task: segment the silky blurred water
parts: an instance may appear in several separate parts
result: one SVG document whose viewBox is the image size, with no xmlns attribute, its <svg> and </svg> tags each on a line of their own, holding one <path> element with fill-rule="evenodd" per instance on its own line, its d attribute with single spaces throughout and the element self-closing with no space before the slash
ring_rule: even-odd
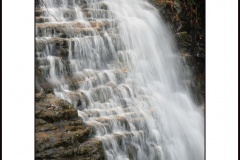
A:
<svg viewBox="0 0 240 160">
<path fill-rule="evenodd" d="M 169 30 L 165 25 L 158 12 L 147 0 L 44 0 L 41 4 L 41 9 L 46 11 L 41 16 L 49 18 L 49 22 L 42 23 L 36 30 L 36 38 L 37 58 L 46 61 L 42 67 L 48 82 L 54 85 L 54 94 L 61 98 L 66 99 L 78 109 L 79 115 L 85 123 L 94 128 L 95 132 L 95 137 L 101 139 L 103 143 L 107 160 L 204 160 L 204 117 L 202 111 L 194 104 L 186 82 L 192 76 L 188 69 L 184 67 L 182 58 L 179 54 Z M 66 37 L 59 37 L 59 33 L 47 30 L 55 25 L 55 29 L 62 25 L 66 26 L 62 30 Z M 58 51 L 65 47 L 68 54 L 65 58 L 59 56 Z M 55 41 L 65 42 L 57 47 Z"/>
</svg>

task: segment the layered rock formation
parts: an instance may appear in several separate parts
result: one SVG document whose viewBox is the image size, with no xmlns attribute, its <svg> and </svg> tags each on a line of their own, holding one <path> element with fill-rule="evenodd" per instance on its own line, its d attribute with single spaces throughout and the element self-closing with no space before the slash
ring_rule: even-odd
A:
<svg viewBox="0 0 240 160">
<path fill-rule="evenodd" d="M 37 93 L 36 96 L 35 119 L 35 132 L 36 136 L 35 147 L 35 153 L 36 151 L 35 159 L 49 159 L 84 160 L 104 160 L 104 153 L 101 141 L 91 136 L 93 131 L 90 127 L 85 125 L 82 120 L 78 116 L 77 109 L 73 107 L 70 103 L 64 100 L 57 98 L 52 94 Z"/>
<path fill-rule="evenodd" d="M 78 111 L 68 102 L 55 97 L 52 93 L 53 93 L 54 84 L 48 83 L 45 76 L 49 71 L 49 62 L 41 56 L 41 52 L 38 52 L 38 47 L 42 48 L 41 46 L 37 46 L 36 57 L 36 87 L 36 113 L 35 117 L 36 133 L 36 159 L 48 159 L 91 160 L 100 160 L 104 159 L 104 155 L 103 146 L 100 140 L 93 138 L 94 128 L 85 124 L 78 116 Z M 204 45 L 204 31 L 199 17 L 198 13 L 192 10 L 186 2 L 182 1 L 162 1 L 152 0 L 152 2 L 159 10 L 167 22 L 169 22 L 176 36 L 181 53 L 185 56 L 190 67 L 194 74 L 193 82 L 197 82 L 196 84 L 192 83 L 193 91 L 198 94 L 196 98 L 200 104 L 204 99 Z M 52 34 L 56 37 L 51 38 L 47 43 L 51 44 L 55 46 L 54 53 L 63 63 L 67 71 L 70 67 L 69 61 L 67 59 L 69 52 L 69 39 L 68 34 L 80 33 L 84 36 L 91 36 L 92 31 L 87 28 L 83 29 L 81 23 L 61 24 L 53 24 L 48 23 L 44 25 L 41 24 L 50 20 L 43 15 L 49 14 L 47 10 L 36 8 L 36 27 L 39 32 L 37 35 Z M 74 89 L 81 84 L 83 80 L 82 77 L 73 77 L 66 75 L 69 78 L 64 79 L 71 84 L 70 88 Z M 93 117 L 96 116 L 95 120 L 107 127 L 108 123 L 112 123 L 111 119 L 98 118 L 97 113 L 92 111 L 87 114 Z M 95 30 L 101 30 L 102 26 L 114 26 L 114 21 L 110 24 L 104 22 L 100 23 L 92 22 L 91 25 Z M 119 117 L 115 117 L 124 127 L 129 128 L 126 124 L 126 118 Z M 74 14 L 70 13 L 74 10 L 66 10 L 65 18 L 74 19 Z M 84 9 L 85 16 L 91 19 L 91 10 Z M 73 26 L 78 26 L 79 30 L 73 30 L 70 32 L 65 28 Z M 137 125 L 140 120 L 136 118 L 131 121 Z M 127 115 L 131 117 L 135 115 L 130 112 L 132 108 L 130 108 Z M 128 68 L 121 68 L 120 72 L 126 72 Z M 92 73 L 92 75 L 88 74 L 89 78 L 96 76 L 98 74 Z M 116 138 L 122 139 L 121 135 L 114 134 Z M 116 110 L 108 110 L 105 112 L 110 112 L 114 114 Z M 132 136 L 129 131 L 125 134 L 130 137 Z M 102 9 L 106 10 L 106 5 L 102 5 Z M 101 88 L 98 89 L 97 93 L 101 93 Z M 113 71 L 118 75 L 119 70 Z M 113 33 L 112 38 L 117 38 Z M 40 4 L 37 0 L 36 5 Z M 40 41 L 37 45 L 41 45 Z M 107 85 L 111 86 L 114 84 L 109 84 Z M 131 149 L 131 145 L 127 147 Z M 143 135 L 141 131 L 139 134 Z"/>
</svg>

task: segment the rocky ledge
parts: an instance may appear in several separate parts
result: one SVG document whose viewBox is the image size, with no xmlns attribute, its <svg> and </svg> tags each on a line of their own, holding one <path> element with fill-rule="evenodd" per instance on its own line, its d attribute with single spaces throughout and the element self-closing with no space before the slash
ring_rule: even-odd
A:
<svg viewBox="0 0 240 160">
<path fill-rule="evenodd" d="M 90 127 L 86 126 L 83 122 L 78 116 L 77 110 L 68 102 L 64 100 L 58 98 L 51 94 L 37 93 L 36 96 L 35 119 L 35 155 L 35 159 L 42 159 L 75 160 L 104 160 L 104 152 L 103 147 L 101 141 L 91 136 L 93 131 Z"/>
</svg>

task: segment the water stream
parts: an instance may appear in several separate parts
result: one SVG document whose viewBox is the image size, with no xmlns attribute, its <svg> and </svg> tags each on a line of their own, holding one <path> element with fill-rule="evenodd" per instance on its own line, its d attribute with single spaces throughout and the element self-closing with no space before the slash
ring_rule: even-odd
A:
<svg viewBox="0 0 240 160">
<path fill-rule="evenodd" d="M 36 14 L 40 23 L 36 23 L 36 56 L 43 79 L 53 88 L 55 95 L 72 103 L 78 110 L 79 115 L 87 125 L 93 127 L 95 131 L 94 136 L 102 140 L 107 160 L 204 160 L 204 117 L 202 111 L 194 104 L 186 82 L 191 77 L 191 73 L 183 64 L 183 59 L 179 54 L 171 34 L 158 12 L 147 0 L 42 0 Z"/>
</svg>

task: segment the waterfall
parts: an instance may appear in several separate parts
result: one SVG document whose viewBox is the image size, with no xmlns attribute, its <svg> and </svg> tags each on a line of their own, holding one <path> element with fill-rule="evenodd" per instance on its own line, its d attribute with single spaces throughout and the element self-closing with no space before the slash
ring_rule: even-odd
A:
<svg viewBox="0 0 240 160">
<path fill-rule="evenodd" d="M 85 123 L 94 129 L 94 136 L 102 141 L 105 152 L 106 160 L 204 160 L 204 117 L 202 112 L 193 101 L 186 82 L 191 76 L 190 72 L 184 67 L 182 58 L 179 54 L 169 30 L 165 25 L 158 12 L 147 0 L 41 0 L 36 13 L 39 17 L 36 21 L 36 60 L 40 76 L 39 83 L 44 82 L 46 86 L 52 87 L 55 95 L 70 102 L 78 109 L 78 113 Z"/>
</svg>

